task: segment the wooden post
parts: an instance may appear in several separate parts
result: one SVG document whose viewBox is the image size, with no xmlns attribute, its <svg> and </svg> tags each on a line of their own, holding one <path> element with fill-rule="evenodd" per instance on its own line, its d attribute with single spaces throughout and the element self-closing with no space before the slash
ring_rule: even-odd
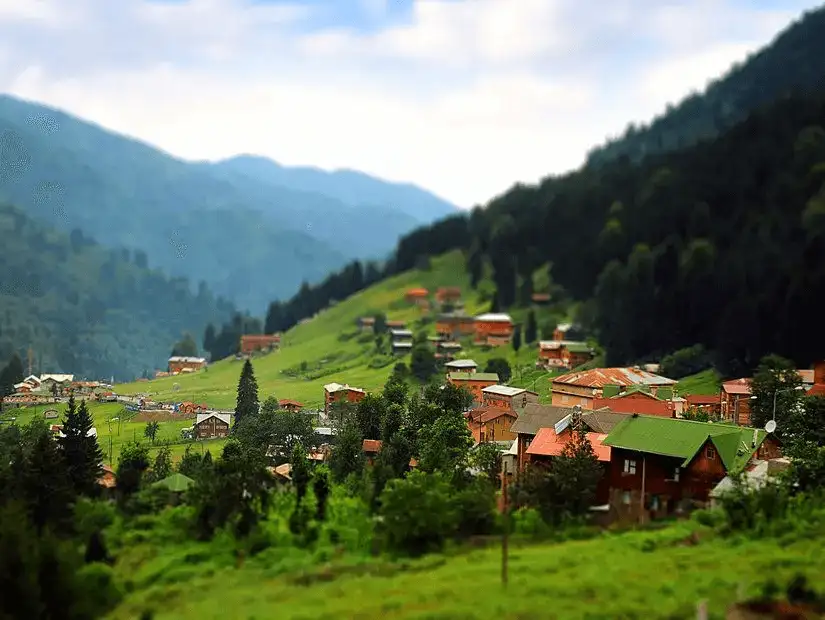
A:
<svg viewBox="0 0 825 620">
<path fill-rule="evenodd" d="M 508 582 L 508 541 L 509 527 L 508 492 L 506 481 L 507 473 L 507 465 L 505 461 L 503 465 L 503 477 L 504 481 L 503 498 L 503 510 L 502 508 L 503 522 L 502 551 L 502 565 L 501 574 L 502 584 L 506 589 Z"/>
<path fill-rule="evenodd" d="M 708 620 L 708 611 L 707 600 L 701 600 L 697 605 L 697 612 L 696 616 L 697 620 Z"/>
</svg>

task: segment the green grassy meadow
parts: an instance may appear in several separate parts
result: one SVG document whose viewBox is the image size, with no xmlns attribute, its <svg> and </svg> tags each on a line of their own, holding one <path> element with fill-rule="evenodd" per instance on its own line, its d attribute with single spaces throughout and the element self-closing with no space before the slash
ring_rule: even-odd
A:
<svg viewBox="0 0 825 620">
<path fill-rule="evenodd" d="M 116 466 L 122 445 L 135 440 L 145 444 L 149 440 L 143 436 L 147 421 L 141 419 L 118 403 L 101 403 L 90 401 L 87 404 L 97 430 L 99 445 L 104 454 L 104 462 Z M 173 461 L 179 460 L 188 445 L 199 451 L 211 450 L 215 454 L 219 453 L 225 440 L 181 441 L 180 430 L 192 426 L 194 416 L 180 416 L 180 419 L 160 421 L 155 442 L 150 448 L 150 454 L 154 455 L 167 442 L 171 450 Z M 49 409 L 56 409 L 60 416 L 56 419 L 45 420 L 51 424 L 61 424 L 65 415 L 66 403 L 35 406 L 9 410 L 4 413 L 5 418 L 15 418 L 15 423 L 22 426 L 37 418 L 42 418 L 45 411 Z"/>
<path fill-rule="evenodd" d="M 678 382 L 676 388 L 680 394 L 688 394 L 711 395 L 718 394 L 721 389 L 721 376 L 715 369 L 707 369 L 696 374 L 685 377 Z"/>
<path fill-rule="evenodd" d="M 395 357 L 377 354 L 373 336 L 358 333 L 357 318 L 379 311 L 385 312 L 389 320 L 405 320 L 409 329 L 434 335 L 434 317 L 428 317 L 420 310 L 405 303 L 403 299 L 406 289 L 423 286 L 433 292 L 440 286 L 459 286 L 465 293 L 465 310 L 472 315 L 489 309 L 485 286 L 480 286 L 480 292 L 472 291 L 462 255 L 457 251 L 432 260 L 430 270 L 413 270 L 388 279 L 354 295 L 323 311 L 307 323 L 294 327 L 284 335 L 281 349 L 254 359 L 253 364 L 262 400 L 268 396 L 295 399 L 311 407 L 323 405 L 323 385 L 332 382 L 346 383 L 369 390 L 382 388 L 397 361 L 409 362 L 409 356 Z M 215 408 L 233 408 L 242 362 L 231 358 L 212 363 L 206 371 L 116 386 L 117 393 L 124 395 L 146 393 L 161 401 L 194 400 Z M 535 346 L 523 346 L 517 354 L 510 348 L 482 350 L 465 341 L 461 357 L 473 357 L 481 366 L 492 357 L 506 356 L 514 368 L 522 367 L 522 377 L 514 370 L 514 384 L 522 385 L 528 375 L 538 391 L 549 390 L 549 384 L 542 380 L 550 375 L 534 376 Z"/>
<path fill-rule="evenodd" d="M 769 577 L 785 584 L 796 574 L 805 574 L 812 584 L 825 583 L 825 539 L 720 539 L 690 520 L 658 530 L 601 535 L 593 539 L 552 544 L 513 544 L 509 554 L 509 582 L 506 588 L 501 583 L 501 551 L 497 544 L 485 549 L 434 556 L 402 563 L 367 559 L 303 558 L 298 551 L 284 552 L 278 557 L 251 558 L 241 567 L 221 565 L 221 560 L 193 547 L 152 558 L 134 578 L 134 590 L 108 618 L 122 620 L 139 617 L 144 610 L 151 609 L 155 619 L 348 618 L 452 618 L 505 619 L 530 618 L 588 619 L 603 618 L 646 619 L 695 619 L 697 604 L 706 600 L 710 618 L 724 618 L 725 609 L 741 597 L 756 596 Z"/>
</svg>

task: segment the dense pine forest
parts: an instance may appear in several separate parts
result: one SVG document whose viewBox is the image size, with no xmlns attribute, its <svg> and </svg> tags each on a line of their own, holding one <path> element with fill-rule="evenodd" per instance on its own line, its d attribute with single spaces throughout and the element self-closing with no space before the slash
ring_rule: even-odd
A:
<svg viewBox="0 0 825 620">
<path fill-rule="evenodd" d="M 32 220 L 22 211 L 10 206 L 0 206 L 0 231 L 3 247 L 0 257 L 0 357 L 4 364 L 14 351 L 26 359 L 26 348 L 32 346 L 35 372 L 68 372 L 87 377 L 129 379 L 163 366 L 174 344 L 188 329 L 200 333 L 209 321 L 223 321 L 235 312 L 232 304 L 213 295 L 204 283 L 194 293 L 192 284 L 183 278 L 171 278 L 147 267 L 147 257 L 144 253 L 103 248 L 76 228 L 69 236 L 50 229 Z"/>
</svg>

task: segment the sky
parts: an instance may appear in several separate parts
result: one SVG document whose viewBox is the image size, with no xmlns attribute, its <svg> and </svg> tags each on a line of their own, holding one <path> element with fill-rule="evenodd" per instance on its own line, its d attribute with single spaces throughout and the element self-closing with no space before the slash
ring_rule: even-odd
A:
<svg viewBox="0 0 825 620">
<path fill-rule="evenodd" d="M 629 122 L 645 122 L 757 50 L 816 2 L 796 0 L 593 0 L 125 0 L 0 0 L 0 91 L 55 106 L 188 159 L 219 159 L 242 153 L 265 155 L 283 164 L 355 169 L 391 180 L 416 183 L 464 208 L 484 203 L 519 181 L 528 183 L 580 166 L 590 148 L 623 131 Z"/>
</svg>

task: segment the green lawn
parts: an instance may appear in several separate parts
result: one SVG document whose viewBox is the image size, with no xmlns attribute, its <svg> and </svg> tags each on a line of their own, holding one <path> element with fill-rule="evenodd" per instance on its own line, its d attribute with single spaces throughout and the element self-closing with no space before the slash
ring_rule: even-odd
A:
<svg viewBox="0 0 825 620">
<path fill-rule="evenodd" d="M 378 311 L 385 311 L 389 320 L 404 320 L 413 331 L 423 330 L 434 335 L 434 321 L 421 323 L 422 311 L 403 302 L 406 289 L 421 286 L 433 291 L 440 286 L 460 286 L 465 295 L 465 310 L 471 314 L 486 311 L 490 303 L 482 299 L 485 286 L 480 287 L 482 292 L 471 291 L 463 257 L 458 251 L 433 259 L 430 270 L 413 270 L 379 283 L 321 312 L 308 323 L 294 327 L 284 335 L 281 350 L 254 359 L 253 364 L 262 400 L 269 396 L 298 400 L 309 406 L 320 406 L 323 402 L 323 385 L 332 382 L 346 383 L 369 390 L 381 389 L 397 360 L 409 363 L 409 357 L 395 359 L 376 355 L 373 339 L 357 333 L 356 322 L 359 317 Z M 154 398 L 164 401 L 192 400 L 205 403 L 214 408 L 233 408 L 242 363 L 233 358 L 215 362 L 206 370 L 191 374 L 120 385 L 115 388 L 119 394 L 149 393 Z M 462 357 L 471 357 L 483 366 L 491 357 L 505 356 L 515 368 L 517 364 L 530 371 L 533 367 L 536 355 L 535 346 L 524 345 L 517 356 L 511 347 L 483 350 L 466 341 Z M 535 387 L 538 392 L 543 383 L 537 380 Z"/>
<path fill-rule="evenodd" d="M 825 539 L 780 541 L 768 539 L 744 541 L 712 539 L 697 543 L 688 534 L 698 526 L 684 522 L 662 530 L 602 536 L 588 541 L 512 547 L 509 558 L 509 586 L 501 586 L 501 550 L 497 547 L 447 557 L 435 556 L 403 565 L 380 562 L 343 565 L 327 562 L 284 570 L 284 565 L 292 555 L 285 549 L 278 562 L 251 559 L 241 569 L 220 566 L 204 557 L 207 568 L 184 558 L 204 556 L 194 551 L 165 555 L 152 561 L 158 576 L 146 579 L 109 617 L 113 620 L 137 618 L 144 609 L 154 609 L 156 619 L 177 619 L 352 618 L 473 618 L 497 620 L 523 618 L 595 619 L 600 618 L 647 619 L 695 618 L 697 604 L 706 599 L 710 618 L 724 618 L 724 610 L 741 595 L 754 596 L 769 577 L 786 584 L 795 574 L 804 573 L 812 584 L 825 583 Z"/>
<path fill-rule="evenodd" d="M 122 445 L 135 440 L 146 444 L 149 440 L 143 435 L 147 422 L 134 419 L 134 412 L 127 411 L 123 405 L 116 403 L 101 403 L 90 401 L 88 407 L 93 417 L 98 436 L 99 445 L 104 454 L 104 462 L 116 465 Z M 170 445 L 173 460 L 179 460 L 188 445 L 199 451 L 211 450 L 215 455 L 221 451 L 224 440 L 217 440 L 181 442 L 180 430 L 193 424 L 193 416 L 186 418 L 160 422 L 154 445 L 150 449 L 150 454 L 155 454 L 165 442 L 177 442 Z M 21 426 L 26 424 L 36 417 L 41 419 L 46 409 L 58 409 L 59 418 L 46 421 L 51 424 L 62 424 L 66 408 L 65 404 L 51 404 L 4 411 L 4 417 L 15 417 L 15 423 Z"/>
<path fill-rule="evenodd" d="M 710 395 L 719 394 L 721 387 L 721 377 L 717 371 L 713 369 L 710 369 L 682 378 L 677 384 L 678 393 L 682 395 L 690 394 L 705 395 Z"/>
</svg>

